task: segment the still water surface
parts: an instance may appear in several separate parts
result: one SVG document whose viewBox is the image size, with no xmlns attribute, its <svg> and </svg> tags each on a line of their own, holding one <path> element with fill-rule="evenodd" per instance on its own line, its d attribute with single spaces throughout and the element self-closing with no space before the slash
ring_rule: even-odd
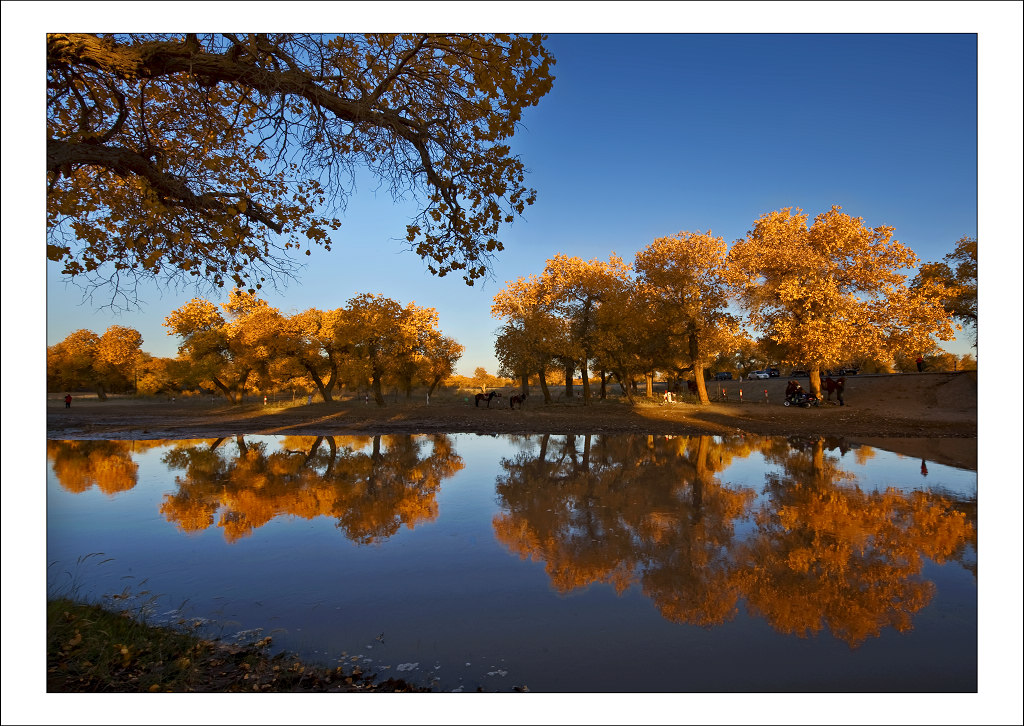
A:
<svg viewBox="0 0 1024 726">
<path fill-rule="evenodd" d="M 202 621 L 202 633 L 244 642 L 272 635 L 274 647 L 326 665 L 345 663 L 444 691 L 650 692 L 977 691 L 977 473 L 832 440 L 742 436 L 488 436 L 460 434 L 363 437 L 240 436 L 218 440 L 130 441 L 48 441 L 47 551 L 49 591 L 145 610 L 152 622 Z"/>
</svg>

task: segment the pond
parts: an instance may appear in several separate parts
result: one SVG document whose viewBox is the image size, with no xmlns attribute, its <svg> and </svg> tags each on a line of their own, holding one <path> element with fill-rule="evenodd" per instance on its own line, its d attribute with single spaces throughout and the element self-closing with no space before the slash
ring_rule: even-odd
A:
<svg viewBox="0 0 1024 726">
<path fill-rule="evenodd" d="M 274 648 L 329 666 L 345 664 L 446 692 L 977 692 L 977 474 L 839 440 L 743 436 L 494 436 L 459 434 L 364 436 L 234 436 L 226 439 L 137 441 L 47 441 L 47 590 L 52 595 L 68 594 L 142 612 L 154 623 L 201 622 L 201 633 L 243 643 L 271 636 Z"/>
</svg>

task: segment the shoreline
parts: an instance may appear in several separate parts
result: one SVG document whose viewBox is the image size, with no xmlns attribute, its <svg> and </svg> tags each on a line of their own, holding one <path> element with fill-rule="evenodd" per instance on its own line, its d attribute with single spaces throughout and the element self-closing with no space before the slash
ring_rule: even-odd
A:
<svg viewBox="0 0 1024 726">
<path fill-rule="evenodd" d="M 311 435 L 315 436 L 440 434 L 515 435 L 739 435 L 829 438 L 891 450 L 908 456 L 967 469 L 977 470 L 977 438 L 976 377 L 962 374 L 934 374 L 930 376 L 891 376 L 859 379 L 848 388 L 845 407 L 824 400 L 819 407 L 806 409 L 781 406 L 781 380 L 745 382 L 748 392 L 755 388 L 765 390 L 765 401 L 744 401 L 737 396 L 744 382 L 724 391 L 732 398 L 703 406 L 690 402 L 665 403 L 640 396 L 633 405 L 618 397 L 594 400 L 588 407 L 577 401 L 543 403 L 536 394 L 524 408 L 509 409 L 503 401 L 490 408 L 473 406 L 462 394 L 435 396 L 429 406 L 418 399 L 392 401 L 382 408 L 359 399 L 309 404 L 267 403 L 228 404 L 220 397 L 186 397 L 175 401 L 118 397 L 105 401 L 79 396 L 68 410 L 58 398 L 48 403 L 46 417 L 47 439 L 132 439 L 136 440 L 218 438 L 241 435 Z"/>
</svg>

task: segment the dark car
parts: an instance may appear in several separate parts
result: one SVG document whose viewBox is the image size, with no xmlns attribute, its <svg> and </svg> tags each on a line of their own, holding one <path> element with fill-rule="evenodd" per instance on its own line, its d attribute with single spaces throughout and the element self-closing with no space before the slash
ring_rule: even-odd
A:
<svg viewBox="0 0 1024 726">
<path fill-rule="evenodd" d="M 733 380 L 733 376 L 732 372 L 724 371 L 726 372 L 718 372 L 715 376 L 715 380 Z"/>
<path fill-rule="evenodd" d="M 772 367 L 768 369 L 769 377 L 774 378 L 780 377 L 780 372 L 778 368 Z"/>
<path fill-rule="evenodd" d="M 805 378 L 809 377 L 808 371 L 804 370 L 794 370 L 790 373 L 790 377 L 795 378 L 803 377 Z"/>
<path fill-rule="evenodd" d="M 840 371 L 839 370 L 839 374 L 843 376 L 853 376 L 859 373 L 859 368 L 848 368 Z"/>
</svg>

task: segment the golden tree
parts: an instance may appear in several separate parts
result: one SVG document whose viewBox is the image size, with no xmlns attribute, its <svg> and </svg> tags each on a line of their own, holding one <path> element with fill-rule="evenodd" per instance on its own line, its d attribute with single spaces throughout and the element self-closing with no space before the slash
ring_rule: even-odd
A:
<svg viewBox="0 0 1024 726">
<path fill-rule="evenodd" d="M 399 197 L 412 192 L 422 207 L 407 228 L 407 243 L 437 276 L 461 270 L 468 285 L 485 274 L 493 253 L 502 249 L 497 233 L 535 200 L 535 191 L 524 186 L 525 166 L 508 145 L 525 109 L 536 104 L 551 88 L 553 59 L 542 44 L 545 36 L 454 34 L 188 34 L 164 35 L 55 33 L 47 34 L 47 181 L 48 259 L 61 264 L 63 273 L 112 290 L 111 302 L 137 303 L 136 284 L 145 277 L 223 286 L 228 283 L 253 291 L 295 271 L 288 251 L 310 245 L 331 246 L 330 231 L 340 227 L 334 211 L 343 209 L 358 169 L 367 168 Z"/>
<path fill-rule="evenodd" d="M 429 329 L 423 332 L 422 349 L 420 356 L 420 374 L 429 387 L 427 393 L 428 399 L 441 381 L 446 379 L 454 373 L 456 364 L 466 348 L 454 339 L 440 333 L 440 331 Z"/>
<path fill-rule="evenodd" d="M 133 386 L 135 369 L 143 354 L 140 348 L 143 338 L 136 329 L 112 324 L 101 336 L 84 328 L 73 332 L 61 342 L 47 348 L 47 390 L 69 389 L 88 387 L 94 390 L 100 400 L 106 400 L 108 390 L 124 391 Z"/>
<path fill-rule="evenodd" d="M 589 381 L 589 364 L 597 349 L 598 341 L 598 310 L 604 301 L 609 299 L 623 286 L 628 284 L 630 266 L 612 252 L 607 262 L 596 259 L 585 261 L 580 258 L 560 254 L 548 260 L 540 282 L 543 300 L 552 312 L 567 322 L 572 351 L 579 351 L 575 363 L 581 371 L 584 405 L 589 405 L 591 400 Z"/>
<path fill-rule="evenodd" d="M 228 301 L 221 306 L 228 315 L 227 320 L 213 303 L 196 297 L 170 314 L 162 324 L 169 329 L 168 334 L 180 337 L 179 354 L 191 364 L 194 374 L 209 381 L 233 403 L 242 403 L 247 386 L 255 380 L 268 377 L 270 363 L 285 356 L 287 340 L 281 333 L 285 320 L 278 310 L 250 293 L 235 289 L 230 292 Z"/>
<path fill-rule="evenodd" d="M 333 401 L 333 392 L 341 380 L 341 369 L 348 348 L 337 339 L 337 331 L 345 314 L 344 309 L 324 311 L 312 308 L 288 318 L 282 332 L 285 337 L 283 346 L 287 359 L 295 363 L 313 382 L 325 402 Z"/>
<path fill-rule="evenodd" d="M 714 237 L 709 233 L 683 231 L 669 237 L 658 238 L 636 255 L 635 267 L 640 283 L 644 285 L 653 304 L 663 335 L 671 342 L 675 343 L 695 378 L 699 401 L 704 404 L 709 403 L 704 377 L 704 369 L 718 353 L 729 348 L 738 326 L 738 320 L 726 310 L 730 297 L 724 274 L 727 245 L 721 237 Z"/>
<path fill-rule="evenodd" d="M 382 386 L 385 380 L 398 380 L 403 364 L 422 352 L 425 338 L 436 331 L 437 312 L 431 308 L 419 308 L 413 302 L 405 306 L 385 296 L 364 293 L 351 298 L 335 329 L 335 345 L 345 348 L 352 369 L 369 381 L 378 407 L 385 405 Z"/>
<path fill-rule="evenodd" d="M 728 254 L 726 273 L 743 307 L 749 312 L 748 323 L 782 345 L 790 358 L 782 362 L 809 367 L 811 391 L 820 396 L 820 370 L 841 364 L 856 356 L 886 359 L 897 353 L 927 346 L 932 335 L 950 341 L 955 333 L 949 314 L 941 307 L 941 289 L 931 285 L 910 288 L 902 271 L 913 268 L 918 260 L 914 253 L 892 238 L 892 227 L 867 228 L 861 218 L 852 218 L 835 205 L 829 212 L 819 215 L 808 229 L 806 215 L 788 208 L 762 215 L 744 240 L 738 240 Z"/>
<path fill-rule="evenodd" d="M 526 382 L 529 375 L 537 373 L 545 403 L 550 403 L 551 397 L 546 381 L 548 368 L 569 346 L 567 330 L 564 321 L 557 317 L 544 297 L 541 279 L 534 275 L 508 282 L 493 298 L 491 312 L 493 317 L 506 320 L 495 341 L 495 352 L 503 370 L 511 376 L 520 378 L 522 393 L 528 393 Z"/>
<path fill-rule="evenodd" d="M 944 288 L 943 305 L 950 314 L 964 326 L 974 329 L 974 346 L 977 347 L 978 299 L 977 239 L 965 235 L 957 241 L 954 251 L 946 254 L 941 262 L 923 264 L 912 284 L 918 288 L 937 283 Z"/>
</svg>

